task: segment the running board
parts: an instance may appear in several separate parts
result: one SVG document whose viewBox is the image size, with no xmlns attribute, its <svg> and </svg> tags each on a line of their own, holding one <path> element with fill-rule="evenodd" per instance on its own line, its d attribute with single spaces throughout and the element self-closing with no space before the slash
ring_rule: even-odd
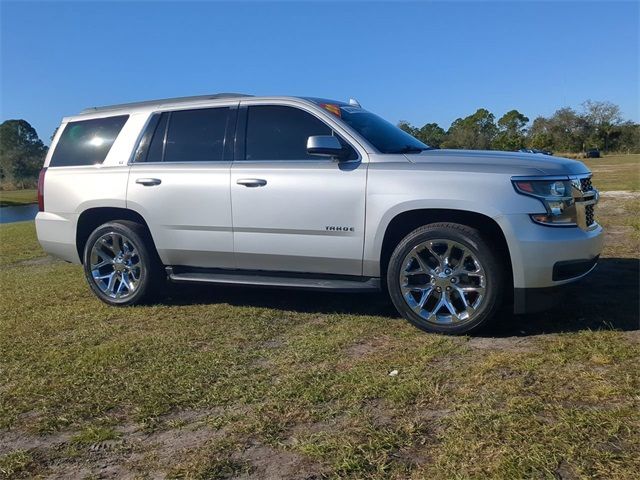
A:
<svg viewBox="0 0 640 480">
<path fill-rule="evenodd" d="M 246 271 L 215 269 L 188 269 L 184 267 L 166 267 L 167 275 L 172 282 L 179 283 L 204 283 L 228 285 L 248 285 L 264 287 L 299 289 L 308 290 L 325 290 L 349 292 L 357 292 L 376 291 L 380 290 L 380 282 L 379 278 L 368 277 L 319 275 L 307 274 L 260 271 Z"/>
</svg>

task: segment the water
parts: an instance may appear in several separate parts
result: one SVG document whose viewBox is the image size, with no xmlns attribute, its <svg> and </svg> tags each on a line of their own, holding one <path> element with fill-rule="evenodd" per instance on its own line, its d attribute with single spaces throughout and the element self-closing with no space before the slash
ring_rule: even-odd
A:
<svg viewBox="0 0 640 480">
<path fill-rule="evenodd" d="M 30 205 L 8 207 L 0 207 L 0 224 L 34 220 L 36 215 L 38 212 L 38 204 L 32 204 Z"/>
</svg>

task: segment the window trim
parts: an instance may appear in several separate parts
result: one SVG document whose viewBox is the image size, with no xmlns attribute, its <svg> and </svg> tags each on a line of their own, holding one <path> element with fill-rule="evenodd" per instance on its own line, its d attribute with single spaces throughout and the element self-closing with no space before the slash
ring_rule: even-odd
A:
<svg viewBox="0 0 640 480">
<path fill-rule="evenodd" d="M 233 162 L 233 156 L 228 151 L 227 146 L 232 140 L 230 129 L 236 127 L 232 125 L 236 120 L 236 114 L 233 113 L 238 110 L 238 102 L 233 104 L 217 105 L 206 105 L 195 108 L 176 108 L 168 110 L 156 110 L 151 112 L 140 133 L 136 141 L 135 146 L 127 164 L 130 165 L 177 165 L 218 165 Z M 219 160 L 195 161 L 174 161 L 168 162 L 164 161 L 168 128 L 171 120 L 172 113 L 176 112 L 209 109 L 221 109 L 223 108 L 228 110 L 223 141 L 223 158 Z M 163 137 L 163 145 L 162 160 L 152 162 L 144 161 L 135 161 L 135 157 L 142 141 L 154 117 L 158 116 L 158 121 L 155 125 L 154 130 L 154 135 L 162 114 L 168 114 L 168 117 Z M 146 147 L 145 158 L 146 158 L 151 141 Z"/>
<path fill-rule="evenodd" d="M 135 143 L 135 147 L 127 163 L 129 165 L 135 163 L 146 163 L 146 161 L 135 161 L 136 157 L 140 156 L 146 159 L 148 156 L 148 151 L 155 131 L 160 120 L 161 114 L 157 113 L 152 113 L 145 122 Z M 147 143 L 143 147 L 142 142 L 147 138 L 145 137 L 149 136 Z M 152 132 L 151 129 L 151 125 L 153 124 Z"/>
<path fill-rule="evenodd" d="M 235 145 L 233 163 L 256 164 L 272 163 L 283 164 L 299 163 L 310 164 L 351 164 L 362 163 L 364 158 L 359 149 L 354 145 L 352 140 L 345 138 L 345 134 L 335 128 L 323 118 L 310 108 L 303 108 L 307 105 L 284 102 L 270 101 L 264 101 L 254 102 L 250 101 L 240 101 L 237 127 L 234 141 Z M 337 135 L 355 151 L 357 158 L 351 160 L 341 161 L 335 158 L 330 158 L 319 156 L 315 159 L 264 160 L 256 159 L 246 159 L 246 142 L 248 123 L 248 108 L 256 106 L 276 106 L 292 108 L 299 110 L 311 115 L 328 127 L 333 133 Z"/>
</svg>

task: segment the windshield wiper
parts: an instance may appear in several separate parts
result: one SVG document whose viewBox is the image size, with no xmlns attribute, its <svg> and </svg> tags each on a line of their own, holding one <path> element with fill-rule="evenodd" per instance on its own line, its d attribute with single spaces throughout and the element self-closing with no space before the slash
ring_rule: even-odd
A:
<svg viewBox="0 0 640 480">
<path fill-rule="evenodd" d="M 395 153 L 399 154 L 412 153 L 419 153 L 425 150 L 428 150 L 432 148 L 430 147 L 423 147 L 407 145 L 399 149 L 391 151 L 386 152 L 389 153 Z"/>
</svg>

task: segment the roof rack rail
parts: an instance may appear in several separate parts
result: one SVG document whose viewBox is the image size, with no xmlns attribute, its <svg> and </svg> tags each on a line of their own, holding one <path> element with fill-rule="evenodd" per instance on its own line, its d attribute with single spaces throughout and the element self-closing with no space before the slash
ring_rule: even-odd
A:
<svg viewBox="0 0 640 480">
<path fill-rule="evenodd" d="M 180 103 L 184 103 L 202 100 L 207 100 L 242 97 L 249 97 L 253 95 L 234 93 L 217 93 L 206 95 L 192 96 L 169 98 L 136 102 L 111 105 L 105 106 L 84 108 L 80 113 L 80 114 L 116 110 L 127 108 L 139 107 L 159 104 Z"/>
</svg>

